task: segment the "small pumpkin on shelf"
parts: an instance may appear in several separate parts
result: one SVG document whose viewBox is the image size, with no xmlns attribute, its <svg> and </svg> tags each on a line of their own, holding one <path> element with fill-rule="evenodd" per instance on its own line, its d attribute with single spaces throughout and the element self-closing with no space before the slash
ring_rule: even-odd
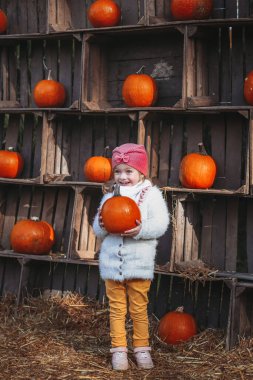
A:
<svg viewBox="0 0 253 380">
<path fill-rule="evenodd" d="M 197 334 L 197 325 L 195 320 L 192 315 L 185 312 L 183 306 L 182 306 L 173 311 L 169 312 L 162 317 L 159 323 L 158 330 L 158 335 L 163 342 L 173 345 L 181 343 L 186 341 L 192 337 Z"/>
<path fill-rule="evenodd" d="M 171 0 L 170 7 L 171 13 L 174 20 L 178 20 L 182 21 L 187 20 L 197 20 L 206 19 L 210 17 L 212 12 L 213 6 L 213 0 Z"/>
<path fill-rule="evenodd" d="M 8 25 L 8 20 L 7 16 L 4 11 L 0 9 L 0 33 L 2 33 L 6 32 Z"/>
<path fill-rule="evenodd" d="M 116 234 L 124 233 L 126 231 L 134 228 L 137 226 L 136 221 L 137 220 L 141 221 L 141 215 L 140 210 L 138 206 L 134 200 L 126 196 L 120 196 L 119 185 L 115 185 L 114 193 L 113 197 L 106 200 L 102 207 L 101 212 L 104 227 L 109 233 Z"/>
<path fill-rule="evenodd" d="M 98 28 L 101 27 L 110 27 L 118 25 L 120 21 L 121 15 L 121 10 L 119 6 L 115 1 L 111 0 L 97 0 L 92 3 L 88 9 L 87 15 L 89 20 L 92 25 L 93 26 Z"/>
<path fill-rule="evenodd" d="M 109 146 L 107 146 L 104 150 L 104 155 L 102 156 L 93 156 L 86 160 L 84 167 L 84 175 L 89 181 L 94 182 L 102 183 L 107 181 L 111 179 L 112 173 L 112 169 L 111 158 L 108 158 L 107 155 L 109 150 Z"/>
<path fill-rule="evenodd" d="M 149 107 L 154 105 L 157 99 L 158 91 L 156 81 L 150 75 L 142 73 L 144 66 L 142 66 L 139 71 L 134 74 L 128 75 L 124 81 L 122 89 L 122 95 L 123 99 L 127 106 L 132 107 Z"/>
<path fill-rule="evenodd" d="M 207 154 L 204 150 L 203 143 L 199 143 L 199 153 L 191 153 L 184 156 L 181 162 L 179 172 L 179 178 L 181 183 L 183 187 L 187 188 L 198 189 L 206 189 L 211 188 L 213 184 L 216 176 L 217 169 L 216 164 L 213 158 Z"/>
<path fill-rule="evenodd" d="M 10 147 L 6 150 L 0 150 L 0 177 L 5 178 L 9 178 L 13 179 L 19 177 L 19 176 L 22 172 L 24 164 L 24 161 L 20 153 L 16 152 L 13 147 Z"/>
<path fill-rule="evenodd" d="M 55 241 L 55 233 L 53 228 L 50 224 L 45 221 L 39 221 L 39 218 L 33 217 L 34 218 L 21 220 L 16 223 L 13 227 L 10 236 L 10 240 L 12 248 L 15 252 L 26 254 L 33 254 L 37 255 L 44 254 L 49 254 L 50 251 Z"/>
<path fill-rule="evenodd" d="M 48 70 L 48 75 L 47 79 L 40 80 L 35 86 L 33 92 L 34 101 L 37 106 L 41 108 L 54 108 L 61 107 L 64 105 L 66 98 L 66 92 L 65 88 L 63 84 L 53 79 L 51 75 L 51 70 L 47 68 L 47 67 L 43 59 L 43 64 L 46 70 Z"/>
</svg>

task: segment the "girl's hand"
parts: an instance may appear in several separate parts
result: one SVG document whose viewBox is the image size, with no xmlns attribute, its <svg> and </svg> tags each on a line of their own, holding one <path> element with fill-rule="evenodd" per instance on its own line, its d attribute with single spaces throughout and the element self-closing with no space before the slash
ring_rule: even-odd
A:
<svg viewBox="0 0 253 380">
<path fill-rule="evenodd" d="M 104 224 L 102 219 L 101 210 L 102 209 L 98 209 L 98 218 L 99 226 L 103 229 L 105 229 Z"/>
<path fill-rule="evenodd" d="M 140 231 L 142 227 L 141 222 L 138 220 L 136 220 L 137 227 L 134 228 L 126 231 L 122 234 L 121 235 L 121 236 L 128 237 L 133 237 L 139 234 Z"/>
</svg>

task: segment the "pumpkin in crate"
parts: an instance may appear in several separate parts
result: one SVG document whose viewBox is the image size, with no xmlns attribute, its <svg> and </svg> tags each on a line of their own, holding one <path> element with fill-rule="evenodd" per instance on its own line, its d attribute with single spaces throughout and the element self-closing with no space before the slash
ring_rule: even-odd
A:
<svg viewBox="0 0 253 380">
<path fill-rule="evenodd" d="M 37 218 L 27 219 L 18 221 L 14 226 L 11 232 L 10 236 L 10 240 L 12 248 L 15 252 L 26 254 L 48 254 L 50 251 L 55 241 L 55 235 L 53 227 L 45 221 L 41 221 Z"/>
<path fill-rule="evenodd" d="M 245 100 L 248 104 L 253 105 L 253 71 L 250 71 L 247 75 L 244 81 L 244 96 Z"/>
<path fill-rule="evenodd" d="M 159 323 L 158 330 L 158 335 L 162 341 L 168 344 L 174 345 L 186 341 L 192 337 L 197 334 L 197 325 L 195 320 L 192 315 L 185 312 L 184 311 L 183 307 L 179 307 L 174 311 L 169 312 L 162 317 Z"/>
<path fill-rule="evenodd" d="M 106 147 L 104 151 L 104 156 L 95 156 L 91 157 L 85 162 L 84 169 L 84 174 L 85 176 L 89 181 L 102 183 L 107 181 L 111 178 L 112 174 L 112 169 L 111 158 L 106 157 L 109 147 Z"/>
<path fill-rule="evenodd" d="M 203 144 L 199 142 L 199 153 L 191 153 L 186 155 L 182 160 L 180 166 L 179 174 L 179 178 L 181 183 L 185 188 L 200 189 L 206 189 L 210 188 L 213 184 L 215 179 L 217 170 L 215 161 L 212 157 L 203 152 Z"/>
<path fill-rule="evenodd" d="M 56 80 L 52 79 L 51 75 L 51 71 L 49 69 L 48 78 L 40 81 L 36 84 L 33 91 L 33 95 L 35 104 L 39 107 L 48 108 L 53 108 L 61 107 L 64 105 L 66 98 L 66 93 L 64 85 Z"/>
<path fill-rule="evenodd" d="M 114 196 L 105 201 L 102 207 L 101 212 L 102 220 L 105 228 L 109 233 L 118 234 L 123 233 L 126 231 L 137 227 L 136 220 L 141 221 L 141 215 L 140 210 L 138 206 L 134 200 L 126 196 L 121 196 L 119 190 L 119 185 L 115 185 Z"/>
<path fill-rule="evenodd" d="M 8 19 L 4 11 L 0 9 L 0 33 L 4 33 L 7 29 L 8 25 Z"/>
<path fill-rule="evenodd" d="M 122 91 L 122 95 L 123 99 L 127 106 L 132 107 L 148 107 L 154 105 L 157 99 L 158 92 L 156 83 L 154 79 L 150 75 L 142 73 L 143 66 L 137 73 L 128 75 L 123 84 Z"/>
<path fill-rule="evenodd" d="M 0 150 L 0 177 L 7 178 L 14 178 L 18 177 L 21 173 L 23 169 L 24 163 L 24 161 L 20 153 L 13 151 L 15 150 L 11 147 L 10 147 L 6 150 Z"/>
<path fill-rule="evenodd" d="M 88 13 L 87 13 L 90 23 L 95 27 L 110 27 L 118 25 L 120 21 L 121 16 L 121 12 L 120 8 L 116 2 L 112 0 L 97 0 L 92 3 L 88 9 Z"/>
<path fill-rule="evenodd" d="M 172 16 L 174 20 L 198 20 L 205 19 L 209 18 L 212 12 L 213 6 L 213 0 L 171 0 L 170 7 Z"/>
</svg>

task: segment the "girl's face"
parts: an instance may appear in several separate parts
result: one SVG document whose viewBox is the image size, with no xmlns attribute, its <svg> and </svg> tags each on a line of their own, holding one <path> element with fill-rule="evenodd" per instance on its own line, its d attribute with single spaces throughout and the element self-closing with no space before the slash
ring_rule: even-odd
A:
<svg viewBox="0 0 253 380">
<path fill-rule="evenodd" d="M 114 178 L 115 182 L 121 186 L 133 186 L 140 182 L 143 176 L 142 175 L 139 171 L 125 164 L 120 164 L 115 167 L 114 172 Z"/>
</svg>

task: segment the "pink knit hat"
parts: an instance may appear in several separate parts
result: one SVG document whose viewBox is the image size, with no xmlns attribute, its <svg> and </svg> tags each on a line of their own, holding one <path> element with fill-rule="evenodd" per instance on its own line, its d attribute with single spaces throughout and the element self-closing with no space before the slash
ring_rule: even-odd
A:
<svg viewBox="0 0 253 380">
<path fill-rule="evenodd" d="M 122 164 L 126 164 L 134 168 L 146 176 L 147 176 L 148 172 L 148 159 L 146 151 L 144 146 L 142 145 L 130 143 L 127 143 L 115 148 L 112 153 L 112 168 L 114 169 L 117 165 Z"/>
</svg>

